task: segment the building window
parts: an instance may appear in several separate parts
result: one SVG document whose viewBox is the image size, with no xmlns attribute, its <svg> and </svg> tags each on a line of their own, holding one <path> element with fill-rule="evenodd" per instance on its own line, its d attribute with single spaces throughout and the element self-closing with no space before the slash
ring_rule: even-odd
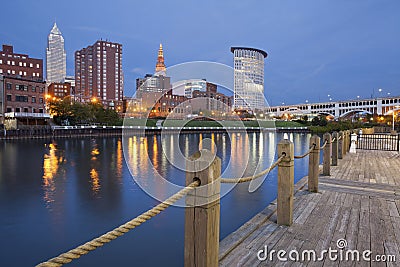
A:
<svg viewBox="0 0 400 267">
<path fill-rule="evenodd" d="M 11 107 L 7 107 L 6 112 L 12 112 L 12 108 Z"/>
<path fill-rule="evenodd" d="M 2 64 L 3 63 L 1 59 L 0 60 L 0 64 Z"/>
<path fill-rule="evenodd" d="M 42 87 L 39 88 L 39 93 L 43 93 L 44 92 L 44 88 Z"/>
<path fill-rule="evenodd" d="M 11 83 L 7 83 L 6 86 L 7 89 L 10 90 L 12 89 L 12 84 Z"/>
<path fill-rule="evenodd" d="M 18 106 L 15 110 L 15 112 L 20 112 L 20 108 Z"/>
<path fill-rule="evenodd" d="M 1 70 L 0 68 L 0 74 L 4 73 L 3 72 L 2 68 Z"/>
<path fill-rule="evenodd" d="M 39 103 L 43 103 L 43 98 L 39 98 Z"/>
<path fill-rule="evenodd" d="M 11 97 L 12 99 L 12 96 L 11 95 L 7 95 L 6 101 L 7 100 L 8 101 L 12 101 Z"/>
<path fill-rule="evenodd" d="M 36 97 L 32 96 L 32 103 L 36 103 Z"/>
<path fill-rule="evenodd" d="M 28 108 L 25 107 L 24 110 L 25 113 L 28 113 L 29 112 Z"/>
<path fill-rule="evenodd" d="M 40 68 L 39 64 L 36 64 L 36 68 Z"/>
<path fill-rule="evenodd" d="M 36 92 L 36 86 L 32 86 L 32 92 Z"/>
<path fill-rule="evenodd" d="M 31 63 L 30 62 L 29 67 L 33 68 L 33 64 Z"/>
<path fill-rule="evenodd" d="M 15 97 L 15 101 L 18 102 L 28 102 L 28 96 L 22 96 L 16 95 Z"/>
</svg>

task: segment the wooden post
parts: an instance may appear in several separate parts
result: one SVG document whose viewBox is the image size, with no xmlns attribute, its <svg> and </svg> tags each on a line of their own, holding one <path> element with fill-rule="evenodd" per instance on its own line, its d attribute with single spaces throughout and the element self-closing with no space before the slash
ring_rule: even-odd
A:
<svg viewBox="0 0 400 267">
<path fill-rule="evenodd" d="M 347 151 L 347 140 L 348 134 L 347 136 L 347 131 L 344 131 L 343 134 L 343 155 L 346 155 Z"/>
<path fill-rule="evenodd" d="M 339 138 L 341 139 L 338 142 L 338 159 L 343 159 L 343 141 L 344 135 L 342 131 L 340 131 L 338 137 Z"/>
<path fill-rule="evenodd" d="M 332 138 L 335 140 L 332 143 L 332 166 L 337 166 L 338 164 L 338 142 L 339 134 L 337 132 L 333 132 Z"/>
<path fill-rule="evenodd" d="M 215 156 L 208 150 L 203 149 L 190 157 L 186 165 L 186 184 L 191 184 L 195 179 L 200 181 L 200 186 L 190 192 L 186 197 L 185 224 L 185 235 L 184 240 L 185 244 L 184 255 L 184 265 L 188 267 L 190 266 L 207 267 L 218 267 L 219 245 L 220 213 L 220 182 L 219 178 L 221 174 L 221 160 Z"/>
<path fill-rule="evenodd" d="M 348 130 L 347 133 L 347 145 L 346 149 L 347 147 L 347 152 L 351 151 L 350 150 L 351 140 L 351 135 L 352 131 L 350 130 Z"/>
<path fill-rule="evenodd" d="M 314 146 L 314 148 L 311 152 L 309 156 L 308 180 L 308 190 L 311 192 L 318 192 L 318 181 L 319 173 L 320 151 L 320 139 L 321 138 L 316 135 L 315 135 L 310 138 L 310 146 Z"/>
<path fill-rule="evenodd" d="M 321 173 L 325 176 L 330 176 L 331 157 L 331 137 L 330 133 L 325 133 L 323 136 L 323 143 L 327 142 L 327 143 L 323 151 L 323 173 Z"/>
<path fill-rule="evenodd" d="M 278 187 L 277 210 L 277 223 L 281 225 L 285 225 L 290 226 L 293 222 L 294 181 L 294 144 L 289 140 L 284 139 L 279 142 L 278 147 L 278 156 L 285 155 L 285 156 L 278 166 Z"/>
</svg>

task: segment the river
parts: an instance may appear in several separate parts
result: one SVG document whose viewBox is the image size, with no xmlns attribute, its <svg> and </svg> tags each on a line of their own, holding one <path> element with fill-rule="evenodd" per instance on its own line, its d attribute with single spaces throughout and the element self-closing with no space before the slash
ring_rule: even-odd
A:
<svg viewBox="0 0 400 267">
<path fill-rule="evenodd" d="M 158 203 L 155 199 L 144 192 L 138 184 L 144 185 L 158 174 L 179 185 L 185 185 L 185 175 L 183 171 L 172 166 L 167 157 L 173 158 L 176 154 L 167 150 L 163 153 L 162 146 L 174 139 L 178 142 L 180 152 L 186 156 L 190 155 L 196 151 L 201 140 L 209 138 L 216 143 L 215 152 L 222 160 L 223 176 L 234 177 L 237 173 L 254 174 L 256 164 L 260 164 L 258 170 L 268 167 L 276 157 L 276 145 L 284 135 L 274 132 L 259 133 L 210 134 L 154 135 L 122 137 L 81 138 L 34 140 L 12 140 L 0 141 L 0 266 L 31 266 L 55 256 L 104 233 L 140 214 Z M 171 207 L 154 218 L 123 236 L 75 261 L 67 266 L 182 266 L 184 249 L 184 209 L 180 207 Z M 256 191 L 249 193 L 249 185 L 245 183 L 236 186 L 221 198 L 221 239 L 239 227 L 276 198 L 277 171 L 275 168 Z M 296 156 L 308 151 L 310 134 L 288 134 L 294 143 Z M 308 158 L 295 161 L 295 181 L 306 175 L 308 166 Z M 170 192 L 162 183 L 149 185 L 159 198 L 167 197 Z"/>
</svg>

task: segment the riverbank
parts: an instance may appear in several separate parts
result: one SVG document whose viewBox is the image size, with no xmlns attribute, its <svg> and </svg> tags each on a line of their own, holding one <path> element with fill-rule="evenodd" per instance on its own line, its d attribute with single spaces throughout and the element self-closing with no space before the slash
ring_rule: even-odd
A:
<svg viewBox="0 0 400 267">
<path fill-rule="evenodd" d="M 9 130 L 0 132 L 0 139 L 29 139 L 52 138 L 92 137 L 111 136 L 118 136 L 134 134 L 160 134 L 161 132 L 166 133 L 214 133 L 237 132 L 273 132 L 298 133 L 308 133 L 309 131 L 307 127 L 278 127 L 274 128 L 254 127 L 175 127 L 161 127 L 139 126 L 61 126 L 56 126 L 49 128 L 42 128 Z"/>
</svg>

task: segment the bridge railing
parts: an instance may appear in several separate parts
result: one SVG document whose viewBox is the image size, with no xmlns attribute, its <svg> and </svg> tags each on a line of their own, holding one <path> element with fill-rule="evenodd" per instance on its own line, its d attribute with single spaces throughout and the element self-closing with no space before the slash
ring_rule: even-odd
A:
<svg viewBox="0 0 400 267">
<path fill-rule="evenodd" d="M 61 266 L 74 260 L 98 248 L 135 228 L 160 213 L 186 195 L 185 224 L 185 245 L 184 260 L 185 266 L 201 266 L 218 267 L 220 218 L 220 193 L 221 183 L 245 183 L 263 177 L 276 167 L 278 168 L 277 209 L 277 224 L 291 226 L 293 221 L 294 187 L 294 160 L 309 156 L 308 167 L 308 191 L 318 193 L 318 179 L 320 172 L 320 151 L 323 150 L 323 160 L 322 175 L 330 175 L 331 165 L 337 165 L 337 161 L 349 151 L 350 141 L 350 130 L 333 134 L 333 138 L 328 132 L 323 137 L 323 146 L 320 145 L 321 139 L 315 135 L 310 138 L 310 148 L 305 154 L 294 156 L 294 144 L 290 140 L 284 139 L 277 144 L 278 158 L 270 167 L 252 176 L 235 178 L 221 178 L 221 160 L 207 150 L 202 150 L 191 156 L 187 164 L 186 179 L 186 186 L 178 192 L 160 204 L 109 232 L 65 253 L 37 265 L 43 267 Z"/>
</svg>

